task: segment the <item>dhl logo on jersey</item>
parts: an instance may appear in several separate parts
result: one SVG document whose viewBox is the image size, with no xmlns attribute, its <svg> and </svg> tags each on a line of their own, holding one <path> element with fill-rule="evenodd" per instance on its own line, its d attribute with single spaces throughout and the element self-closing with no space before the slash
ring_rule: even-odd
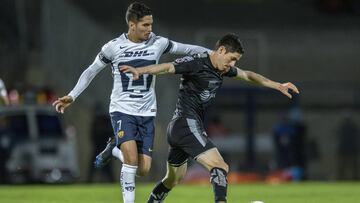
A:
<svg viewBox="0 0 360 203">
<path fill-rule="evenodd" d="M 148 53 L 148 50 L 143 50 L 145 51 L 125 51 L 122 55 L 121 53 L 121 57 L 135 57 L 150 56 L 155 54 L 154 52 Z"/>
</svg>

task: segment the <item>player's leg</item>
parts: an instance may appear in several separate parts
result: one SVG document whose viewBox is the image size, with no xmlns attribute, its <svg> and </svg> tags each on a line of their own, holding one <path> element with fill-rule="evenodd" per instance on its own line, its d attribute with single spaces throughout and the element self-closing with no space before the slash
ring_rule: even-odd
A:
<svg viewBox="0 0 360 203">
<path fill-rule="evenodd" d="M 137 176 L 146 176 L 150 170 L 152 161 L 152 157 L 149 156 L 144 154 L 138 154 L 138 165 Z M 123 164 L 124 160 L 123 154 L 121 151 L 118 147 L 114 147 L 113 151 L 112 152 L 115 157 L 117 157 Z"/>
<path fill-rule="evenodd" d="M 145 154 L 139 154 L 138 157 L 138 170 L 137 175 L 141 177 L 145 176 L 149 173 L 151 166 L 152 161 L 152 157 L 149 156 Z"/>
<path fill-rule="evenodd" d="M 219 152 L 216 148 L 212 148 L 196 157 L 196 161 L 200 163 L 202 165 L 210 172 L 210 181 L 213 187 L 213 190 L 215 194 L 215 202 L 222 203 L 222 202 L 226 202 L 227 188 L 227 182 L 228 166 L 223 159 Z"/>
<path fill-rule="evenodd" d="M 120 144 L 120 150 L 122 151 L 124 159 L 123 164 L 128 165 L 138 166 L 138 155 L 137 144 L 135 140 L 129 140 Z"/>
<path fill-rule="evenodd" d="M 185 162 L 185 163 L 179 166 L 174 166 L 168 163 L 167 164 L 167 171 L 166 175 L 162 181 L 165 187 L 169 189 L 170 190 L 180 183 L 181 181 L 184 177 L 186 173 L 187 169 L 187 162 Z"/>
<path fill-rule="evenodd" d="M 173 187 L 174 188 L 182 180 L 186 173 L 187 167 L 187 163 L 186 161 L 183 165 L 179 166 L 173 166 L 168 163 L 167 166 L 167 172 L 165 178 L 156 185 L 152 191 L 147 203 L 159 203 L 163 202 L 166 197 Z"/>
<path fill-rule="evenodd" d="M 181 180 L 184 176 L 186 172 L 187 166 L 187 162 L 189 155 L 180 148 L 177 144 L 181 144 L 181 136 L 187 132 L 183 130 L 183 122 L 180 120 L 174 120 L 169 123 L 167 130 L 167 136 L 170 147 L 168 158 L 167 171 L 166 175 L 163 180 L 158 183 L 153 190 L 148 200 L 148 203 L 159 203 L 163 201 L 172 188 L 176 186 Z"/>
<path fill-rule="evenodd" d="M 139 166 L 137 175 L 140 176 L 146 176 L 149 172 L 151 167 L 152 159 L 153 144 L 154 140 L 155 128 L 155 117 L 151 116 L 146 116 L 148 117 L 137 117 L 138 122 L 139 124 L 138 128 L 139 136 L 139 140 L 137 141 L 138 151 L 139 157 L 138 155 L 138 160 Z"/>
<path fill-rule="evenodd" d="M 212 142 L 208 138 L 202 123 L 201 121 L 196 119 L 191 118 L 187 118 L 184 120 L 188 129 L 189 127 L 189 132 L 187 136 L 183 136 L 181 140 L 182 144 L 182 149 L 201 164 L 207 168 L 210 172 L 210 181 L 213 186 L 213 190 L 215 194 L 215 202 L 226 202 L 227 182 L 226 175 L 227 177 L 228 167 Z"/>
<path fill-rule="evenodd" d="M 136 141 L 134 140 L 130 140 L 125 142 L 120 145 L 120 148 L 123 153 L 124 157 L 124 161 L 122 165 L 120 177 L 120 181 L 122 189 L 124 203 L 134 203 L 135 199 L 135 181 L 138 165 L 138 158 Z"/>
<path fill-rule="evenodd" d="M 201 154 L 196 157 L 196 161 L 203 165 L 204 167 L 210 171 L 211 169 L 216 167 L 225 170 L 227 173 L 228 171 L 228 166 L 225 162 L 223 158 L 219 152 L 217 148 L 212 148 Z"/>
<path fill-rule="evenodd" d="M 137 142 L 138 146 L 138 166 L 137 175 L 140 176 L 146 176 L 148 173 L 151 167 L 152 159 L 152 152 L 154 136 L 154 117 L 139 117 L 137 122 L 141 122 L 140 128 L 139 130 L 140 136 L 142 140 Z M 124 162 L 124 156 L 122 152 L 118 147 L 114 147 L 112 150 L 112 155 L 118 158 L 122 162 Z"/>
<path fill-rule="evenodd" d="M 120 179 L 121 186 L 123 195 L 123 199 L 125 203 L 133 203 L 135 200 L 135 178 L 138 166 L 138 152 L 136 139 L 138 134 L 137 127 L 137 121 L 135 116 L 129 115 L 122 113 L 116 112 L 111 113 L 111 118 L 114 130 L 116 142 L 116 146 L 119 146 L 123 154 L 124 159 L 121 170 Z"/>
<path fill-rule="evenodd" d="M 172 148 L 171 146 L 168 158 L 167 167 L 167 172 L 164 178 L 155 186 L 150 195 L 148 201 L 148 203 L 162 203 L 172 188 L 174 188 L 182 180 L 186 173 L 188 156 L 184 151 L 178 148 Z"/>
</svg>

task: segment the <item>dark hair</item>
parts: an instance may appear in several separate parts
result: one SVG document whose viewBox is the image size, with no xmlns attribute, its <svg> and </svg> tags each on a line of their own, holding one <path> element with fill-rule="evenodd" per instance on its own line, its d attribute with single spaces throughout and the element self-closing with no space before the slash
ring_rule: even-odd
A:
<svg viewBox="0 0 360 203">
<path fill-rule="evenodd" d="M 224 46 L 226 50 L 226 52 L 237 52 L 241 54 L 245 53 L 244 52 L 244 49 L 242 43 L 237 35 L 230 33 L 224 36 L 219 40 L 217 42 L 215 46 L 215 50 L 217 50 L 220 46 Z"/>
<path fill-rule="evenodd" d="M 129 23 L 129 21 L 137 22 L 142 18 L 145 16 L 150 15 L 152 15 L 152 13 L 151 9 L 144 4 L 139 2 L 133 2 L 135 3 L 130 4 L 126 12 L 126 22 Z"/>
</svg>

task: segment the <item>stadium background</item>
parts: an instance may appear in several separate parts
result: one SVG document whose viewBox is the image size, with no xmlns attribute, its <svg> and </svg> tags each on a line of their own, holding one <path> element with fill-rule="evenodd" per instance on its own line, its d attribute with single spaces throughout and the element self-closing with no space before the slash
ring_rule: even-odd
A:
<svg viewBox="0 0 360 203">
<path fill-rule="evenodd" d="M 294 106 L 301 110 L 307 129 L 307 141 L 316 147 L 308 159 L 308 178 L 314 180 L 336 180 L 339 161 L 337 157 L 338 135 L 337 130 L 344 116 L 350 114 L 358 126 L 360 126 L 359 108 L 360 104 L 360 3 L 355 0 L 221 0 L 204 0 L 194 1 L 185 0 L 181 1 L 143 1 L 152 8 L 154 15 L 153 32 L 179 42 L 196 44 L 212 48 L 218 38 L 229 31 L 238 34 L 244 42 L 246 53 L 238 65 L 278 81 L 293 81 L 300 89 L 301 95 L 291 102 L 277 92 L 253 89 L 239 82 L 226 81 L 222 90 L 217 97 L 216 109 L 227 129 L 245 141 L 241 149 L 234 149 L 236 153 L 232 160 L 235 170 L 260 171 L 273 159 L 272 148 L 260 143 L 259 138 L 271 139 L 272 128 L 279 119 L 279 114 Z M 0 76 L 5 82 L 8 89 L 20 87 L 50 87 L 59 96 L 66 94 L 72 89 L 81 73 L 92 61 L 104 43 L 128 30 L 124 18 L 126 8 L 130 1 L 43 0 L 2 0 L 0 4 Z M 85 181 L 89 168 L 89 162 L 95 157 L 91 157 L 90 125 L 94 105 L 99 103 L 107 110 L 112 83 L 110 67 L 98 75 L 87 89 L 67 111 L 63 116 L 66 124 L 75 126 L 80 175 L 79 181 Z M 168 122 L 172 115 L 177 96 L 178 80 L 173 76 L 159 76 L 156 87 L 158 106 L 157 128 L 153 168 L 151 174 L 142 180 L 157 180 L 164 174 L 167 149 L 164 133 Z M 174 57 L 164 56 L 161 61 L 171 61 Z M 118 174 L 119 165 L 115 165 L 114 174 Z M 354 154 L 359 163 L 359 154 Z"/>
</svg>

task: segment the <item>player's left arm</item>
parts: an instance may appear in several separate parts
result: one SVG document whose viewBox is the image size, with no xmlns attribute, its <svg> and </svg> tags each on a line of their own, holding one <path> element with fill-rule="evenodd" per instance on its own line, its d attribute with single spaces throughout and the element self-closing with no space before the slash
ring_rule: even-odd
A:
<svg viewBox="0 0 360 203">
<path fill-rule="evenodd" d="M 175 54 L 192 55 L 207 52 L 207 53 L 211 53 L 213 51 L 204 47 L 198 46 L 197 45 L 185 44 L 169 40 L 169 41 L 170 50 L 168 46 L 169 52 L 170 53 Z"/>
<path fill-rule="evenodd" d="M 161 74 L 190 74 L 198 71 L 198 67 L 200 67 L 199 63 L 198 65 L 198 60 L 195 60 L 194 57 L 188 56 L 186 56 L 175 60 L 174 62 L 170 63 L 155 64 L 143 67 L 137 68 L 136 68 L 129 66 L 124 65 L 119 67 L 119 70 L 124 73 L 130 73 L 132 74 L 134 79 L 138 79 L 140 75 L 147 74 L 152 74 L 156 75 Z"/>
<path fill-rule="evenodd" d="M 290 98 L 292 98 L 292 96 L 289 92 L 289 90 L 291 90 L 299 95 L 299 91 L 297 87 L 293 84 L 291 82 L 281 83 L 273 81 L 257 73 L 251 71 L 243 70 L 239 68 L 235 68 L 237 72 L 235 78 L 238 79 L 260 86 L 265 87 L 271 88 L 279 91 L 285 95 Z"/>
</svg>

